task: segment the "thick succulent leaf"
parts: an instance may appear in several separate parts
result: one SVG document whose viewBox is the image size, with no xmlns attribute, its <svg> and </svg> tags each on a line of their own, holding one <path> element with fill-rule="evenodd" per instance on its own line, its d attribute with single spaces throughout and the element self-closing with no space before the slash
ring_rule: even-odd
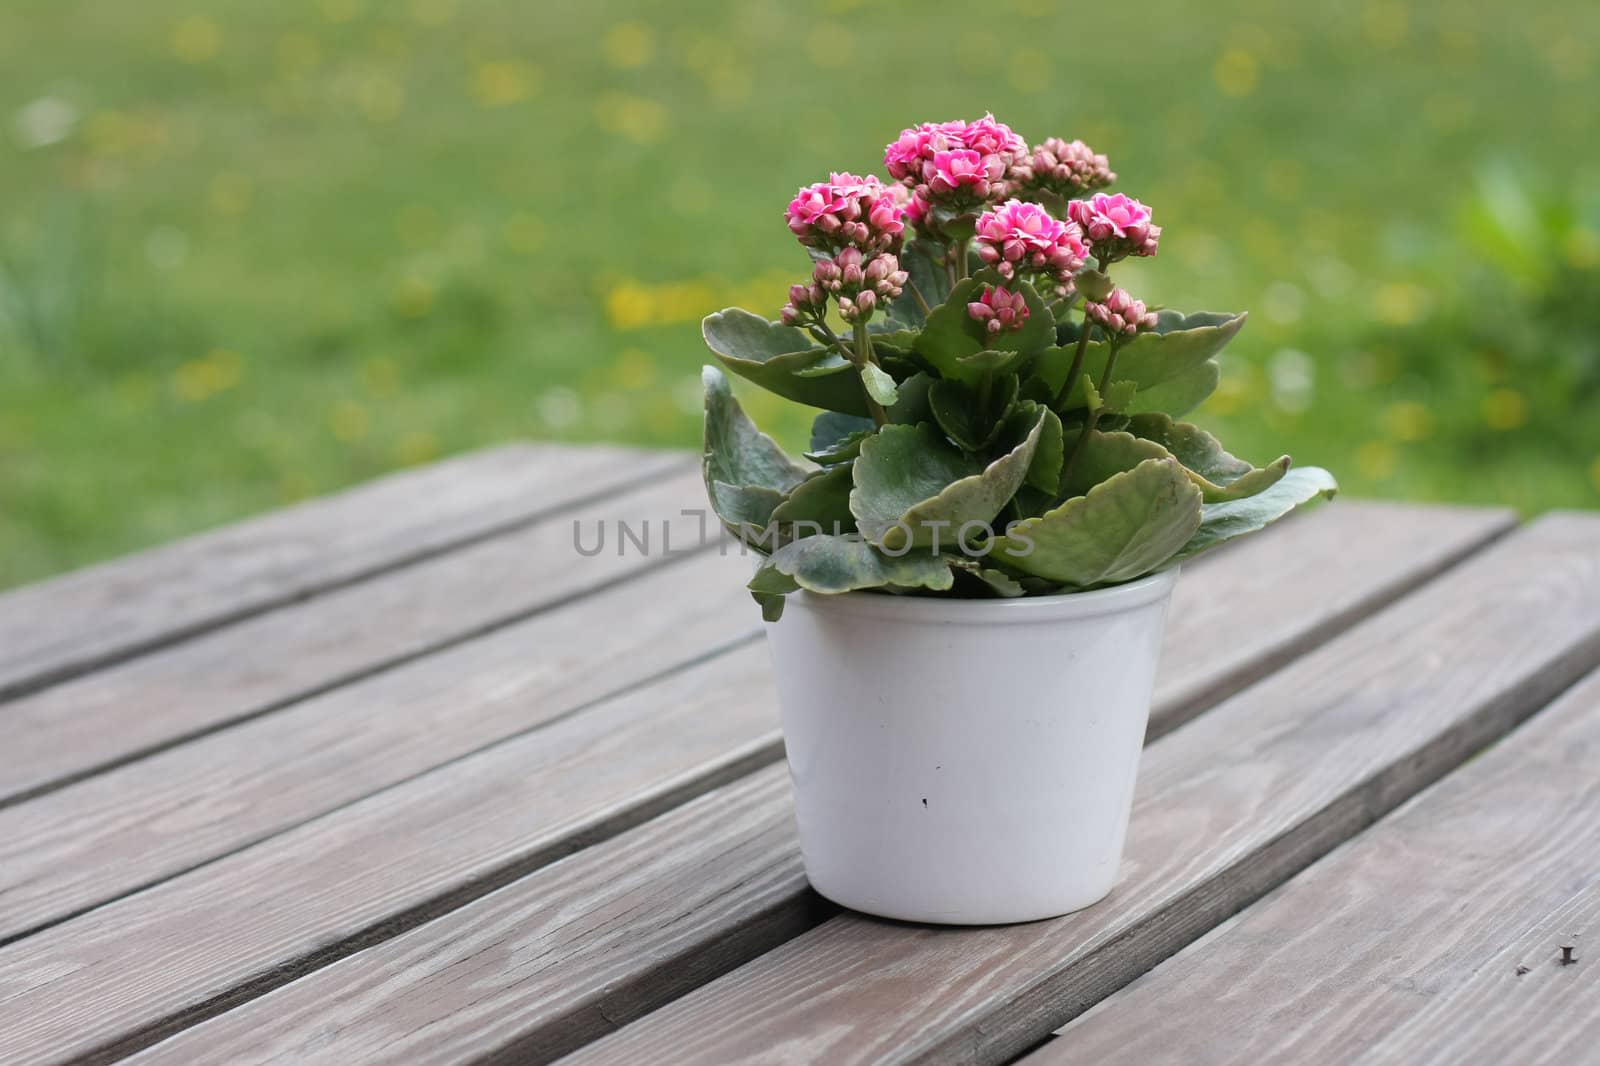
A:
<svg viewBox="0 0 1600 1066">
<path fill-rule="evenodd" d="M 712 480 L 707 483 L 708 497 L 715 512 L 729 530 L 747 543 L 763 549 L 770 549 L 774 544 L 772 524 L 772 513 L 785 501 L 785 494 L 772 488 L 746 485 L 734 485 L 718 480 Z"/>
<path fill-rule="evenodd" d="M 874 364 L 868 363 L 860 368 L 861 380 L 868 394 L 878 403 L 883 406 L 891 406 L 898 398 L 896 383 L 890 375 Z"/>
<path fill-rule="evenodd" d="M 919 372 L 898 383 L 899 398 L 886 412 L 890 421 L 895 424 L 912 425 L 932 419 L 929 395 L 932 385 L 937 379 L 926 373 Z"/>
<path fill-rule="evenodd" d="M 1022 441 L 1042 416 L 1043 421 L 1037 446 L 1025 477 L 1025 485 L 1052 494 L 1057 490 L 1064 454 L 1064 431 L 1059 417 L 1041 404 L 1031 401 L 1017 401 L 1009 410 L 1002 425 L 1000 439 L 1007 441 Z"/>
<path fill-rule="evenodd" d="M 1020 364 L 1025 357 L 1022 352 L 985 349 L 968 356 L 961 357 L 959 361 L 966 366 L 979 370 L 1009 370 Z"/>
<path fill-rule="evenodd" d="M 1140 334 L 1120 347 L 1114 381 L 1135 381 L 1141 394 L 1190 373 L 1215 356 L 1243 326 L 1246 316 L 1200 312 L 1186 316 L 1166 309 L 1158 313 L 1157 329 Z M 1076 329 L 1082 329 L 1081 323 L 1069 330 L 1066 341 L 1041 353 L 1032 371 L 1053 393 L 1059 389 L 1074 358 Z M 1107 340 L 1097 339 L 1087 346 L 1083 371 L 1096 383 L 1102 376 L 1110 350 Z M 1081 384 L 1077 384 L 1069 395 L 1064 410 L 1084 406 L 1086 398 Z M 1132 409 L 1159 409 L 1142 406 L 1136 397 Z"/>
<path fill-rule="evenodd" d="M 980 297 L 984 284 L 979 278 L 968 278 L 957 284 L 944 304 L 934 309 L 916 343 L 916 351 L 943 377 L 974 384 L 982 374 L 983 368 L 965 360 L 987 350 L 1014 352 L 1027 359 L 1048 348 L 1055 338 L 1055 326 L 1049 308 L 1027 283 L 1012 287 L 1022 292 L 1031 315 L 1021 330 L 990 334 L 967 313 L 967 305 Z"/>
<path fill-rule="evenodd" d="M 719 481 L 735 486 L 755 486 L 785 492 L 807 476 L 809 471 L 794 461 L 768 436 L 760 431 L 748 417 L 733 395 L 728 378 L 714 367 L 705 366 L 702 373 L 705 401 L 703 468 L 707 483 Z"/>
<path fill-rule="evenodd" d="M 1000 570 L 984 566 L 980 560 L 962 557 L 952 557 L 949 564 L 959 579 L 963 577 L 968 588 L 981 591 L 990 595 L 1005 598 L 1016 598 L 1026 594 L 1026 590 L 1017 579 Z"/>
<path fill-rule="evenodd" d="M 1177 458 L 1188 470 L 1208 503 L 1245 497 L 1264 490 L 1281 479 L 1290 468 L 1290 458 L 1284 455 L 1264 468 L 1259 468 L 1228 453 L 1217 439 L 1193 424 L 1175 421 L 1165 414 L 1150 413 L 1133 416 L 1129 424 L 1129 431 L 1138 437 L 1158 443 Z"/>
<path fill-rule="evenodd" d="M 886 427 L 864 445 L 855 466 L 855 489 L 851 495 L 851 508 L 864 535 L 890 551 L 952 541 L 965 522 L 991 522 L 1023 483 L 1044 425 L 1042 418 L 1026 438 L 1009 452 L 982 469 L 945 441 L 934 427 L 925 423 L 915 427 Z"/>
<path fill-rule="evenodd" d="M 936 261 L 943 251 L 939 246 L 913 239 L 903 247 L 898 258 L 902 269 L 909 273 L 909 281 L 902 294 L 890 304 L 887 320 L 894 329 L 922 329 L 927 318 L 912 289 L 922 296 L 931 309 L 945 302 L 950 290 L 949 276 L 942 263 Z"/>
<path fill-rule="evenodd" d="M 809 471 L 792 460 L 774 441 L 757 428 L 734 398 L 728 378 L 714 367 L 705 366 L 702 374 L 705 396 L 703 474 L 711 506 L 726 526 L 743 540 L 763 549 L 770 546 L 769 524 L 773 510 L 782 503 L 786 493 L 808 476 Z"/>
<path fill-rule="evenodd" d="M 1095 486 L 1118 474 L 1132 470 L 1147 460 L 1171 458 L 1170 453 L 1158 443 L 1137 437 L 1129 433 L 1090 430 L 1068 474 L 1066 484 L 1059 486 L 1060 495 L 1067 498 L 1082 496 Z M 1074 437 L 1068 448 L 1076 448 L 1078 437 Z"/>
<path fill-rule="evenodd" d="M 914 426 L 888 425 L 862 443 L 861 453 L 854 465 L 854 490 L 851 495 L 851 508 L 864 535 L 881 543 L 882 532 L 897 523 L 912 506 L 932 497 L 951 484 L 977 472 L 977 464 L 944 440 L 939 431 L 925 421 Z"/>
<path fill-rule="evenodd" d="M 999 539 L 990 559 L 1000 565 L 1068 586 L 1082 588 L 1131 580 L 1152 572 L 1183 548 L 1201 524 L 1201 496 L 1177 460 L 1169 458 L 1151 459 L 1092 488 L 1087 495 L 1075 497 L 1037 519 L 1024 520 Z"/>
<path fill-rule="evenodd" d="M 950 439 L 967 451 L 979 451 L 988 447 L 999 433 L 1002 421 L 1001 414 L 1010 408 L 1016 397 L 1018 382 L 1016 375 L 1004 374 L 996 377 L 992 384 L 988 407 L 993 414 L 987 416 L 979 408 L 976 390 L 956 381 L 945 379 L 934 380 L 929 391 L 929 407 L 934 420 Z M 1026 433 L 1026 428 L 1018 439 Z"/>
<path fill-rule="evenodd" d="M 866 417 L 847 415 L 836 412 L 826 411 L 818 414 L 813 421 L 810 437 L 810 449 L 813 453 L 830 451 L 856 433 L 870 432 L 875 428 L 872 420 Z"/>
<path fill-rule="evenodd" d="M 1217 359 L 1210 359 L 1199 366 L 1160 384 L 1138 392 L 1126 410 L 1128 414 L 1156 412 L 1178 417 L 1187 413 L 1200 405 L 1215 391 L 1220 381 L 1221 369 Z"/>
<path fill-rule="evenodd" d="M 823 594 L 836 594 L 868 588 L 925 588 L 939 591 L 951 589 L 954 579 L 946 560 L 936 554 L 915 552 L 899 556 L 887 555 L 857 536 L 820 535 L 792 541 L 776 551 L 764 561 L 748 585 L 768 621 L 775 621 L 781 612 L 783 595 L 802 589 Z"/>
<path fill-rule="evenodd" d="M 817 471 L 793 488 L 786 498 L 770 513 L 770 521 L 792 527 L 784 530 L 789 536 L 802 537 L 824 533 L 842 534 L 855 532 L 855 520 L 849 508 L 849 496 L 853 486 L 851 464 L 846 462 Z"/>
<path fill-rule="evenodd" d="M 1172 561 L 1177 562 L 1193 557 L 1233 538 L 1260 530 L 1300 506 L 1318 499 L 1332 498 L 1337 491 L 1337 483 L 1328 471 L 1315 467 L 1302 467 L 1291 470 L 1272 486 L 1252 496 L 1204 505 L 1200 526 Z"/>
<path fill-rule="evenodd" d="M 840 373 L 850 365 L 839 354 L 816 345 L 803 331 L 774 323 L 736 307 L 710 315 L 702 322 L 706 344 L 729 370 L 783 397 L 812 406 L 858 415 L 869 414 L 859 379 L 852 373 Z M 803 376 L 805 370 L 821 376 Z"/>
<path fill-rule="evenodd" d="M 804 453 L 806 458 L 823 466 L 828 466 L 847 462 L 857 457 L 863 441 L 873 433 L 870 429 L 852 433 L 820 451 L 809 451 Z"/>
</svg>

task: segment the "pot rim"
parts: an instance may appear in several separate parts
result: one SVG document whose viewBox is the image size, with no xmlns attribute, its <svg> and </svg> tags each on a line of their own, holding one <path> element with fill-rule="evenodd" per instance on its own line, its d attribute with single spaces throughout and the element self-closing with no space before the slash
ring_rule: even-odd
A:
<svg viewBox="0 0 1600 1066">
<path fill-rule="evenodd" d="M 1120 585 L 1087 591 L 1000 599 L 974 599 L 896 595 L 862 591 L 837 594 L 820 594 L 802 590 L 790 595 L 791 605 L 819 612 L 831 612 L 896 621 L 905 624 L 974 624 L 987 625 L 1026 624 L 1086 618 L 1118 613 L 1155 603 L 1169 595 L 1181 569 L 1175 566 Z"/>
</svg>

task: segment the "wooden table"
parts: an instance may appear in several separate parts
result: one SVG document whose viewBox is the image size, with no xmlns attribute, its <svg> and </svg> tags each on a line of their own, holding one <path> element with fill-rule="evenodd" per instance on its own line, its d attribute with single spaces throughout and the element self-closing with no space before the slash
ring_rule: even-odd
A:
<svg viewBox="0 0 1600 1066">
<path fill-rule="evenodd" d="M 0 1062 L 301 1063 L 608 1062 L 1271 1062 L 1594 1062 L 1600 1053 L 1600 604 L 1600 515 L 1551 515 L 1519 529 L 1504 511 L 1339 501 L 1192 565 L 1178 587 L 1121 884 L 1105 903 L 1059 920 L 989 929 L 928 929 L 845 914 L 809 892 L 799 863 L 759 615 L 741 588 L 749 564 L 694 545 L 703 491 L 689 456 L 518 445 L 458 459 L 0 597 Z M 574 521 L 591 545 L 597 522 L 651 524 L 654 550 L 577 554 Z"/>
</svg>

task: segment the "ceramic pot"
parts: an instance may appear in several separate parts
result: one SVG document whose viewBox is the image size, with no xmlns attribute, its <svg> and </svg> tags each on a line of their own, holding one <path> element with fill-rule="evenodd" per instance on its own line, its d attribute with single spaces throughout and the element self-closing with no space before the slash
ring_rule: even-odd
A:
<svg viewBox="0 0 1600 1066">
<path fill-rule="evenodd" d="M 970 600 L 863 593 L 823 596 L 802 592 L 790 596 L 782 619 L 768 628 L 805 868 L 817 892 L 854 910 L 901 920 L 955 924 L 1009 923 L 1057 916 L 1093 904 L 1108 894 L 1117 879 L 1175 569 L 1126 584 L 1078 594 L 998 600 Z"/>
</svg>

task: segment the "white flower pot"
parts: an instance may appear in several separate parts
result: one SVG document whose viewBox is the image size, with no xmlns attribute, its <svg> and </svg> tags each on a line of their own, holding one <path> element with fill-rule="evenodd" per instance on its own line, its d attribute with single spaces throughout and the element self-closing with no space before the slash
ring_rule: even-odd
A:
<svg viewBox="0 0 1600 1066">
<path fill-rule="evenodd" d="M 1009 923 L 1056 916 L 1093 904 L 1109 893 L 1117 878 L 1170 595 L 1177 576 L 1174 570 L 1108 589 L 1058 596 L 1004 600 L 962 600 L 857 593 L 835 596 L 792 594 L 780 622 L 768 626 L 805 868 L 817 892 L 857 911 L 903 920 L 957 924 Z"/>
</svg>

